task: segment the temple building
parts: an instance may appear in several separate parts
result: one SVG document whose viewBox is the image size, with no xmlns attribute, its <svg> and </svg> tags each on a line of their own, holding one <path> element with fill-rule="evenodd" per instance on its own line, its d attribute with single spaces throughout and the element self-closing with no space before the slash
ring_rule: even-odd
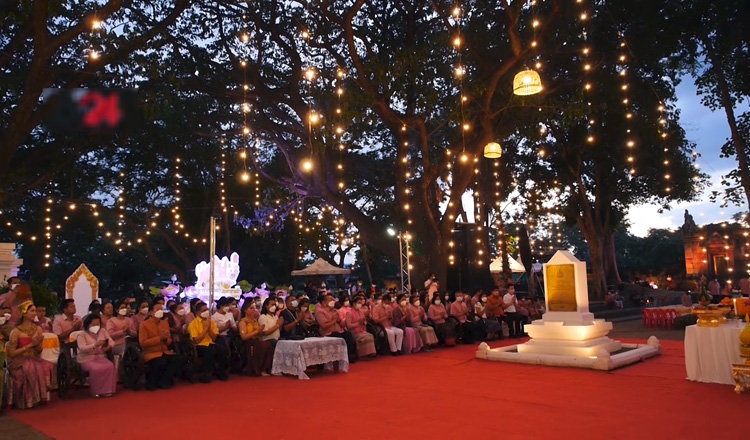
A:
<svg viewBox="0 0 750 440">
<path fill-rule="evenodd" d="M 697 277 L 704 274 L 708 279 L 718 278 L 722 281 L 729 280 L 735 283 L 741 278 L 746 276 L 750 268 L 750 249 L 748 245 L 748 229 L 738 222 L 727 222 L 701 225 L 697 226 L 686 209 L 685 214 L 685 221 L 681 229 L 683 236 L 686 270 L 686 277 Z"/>
</svg>

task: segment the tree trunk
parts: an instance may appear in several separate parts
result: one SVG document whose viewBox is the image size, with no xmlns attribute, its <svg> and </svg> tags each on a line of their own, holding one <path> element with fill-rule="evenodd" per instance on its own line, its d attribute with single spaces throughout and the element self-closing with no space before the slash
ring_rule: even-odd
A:
<svg viewBox="0 0 750 440">
<path fill-rule="evenodd" d="M 606 282 L 609 284 L 616 285 L 622 283 L 617 264 L 616 251 L 614 237 L 614 233 L 606 233 L 604 241 L 604 265 L 606 278 Z"/>
<path fill-rule="evenodd" d="M 745 141 L 738 129 L 732 101 L 727 80 L 722 69 L 722 61 L 716 53 L 707 38 L 703 41 L 714 72 L 716 76 L 720 99 L 726 114 L 727 120 L 730 130 L 732 142 L 735 148 L 741 185 L 744 190 L 750 207 L 750 171 L 748 167 L 747 148 Z"/>
<path fill-rule="evenodd" d="M 606 291 L 606 279 L 604 267 L 604 238 L 595 232 L 594 228 L 586 226 L 582 218 L 578 218 L 578 222 L 579 226 L 585 238 L 590 250 L 592 286 L 592 292 L 589 292 L 589 297 L 602 300 Z"/>
</svg>

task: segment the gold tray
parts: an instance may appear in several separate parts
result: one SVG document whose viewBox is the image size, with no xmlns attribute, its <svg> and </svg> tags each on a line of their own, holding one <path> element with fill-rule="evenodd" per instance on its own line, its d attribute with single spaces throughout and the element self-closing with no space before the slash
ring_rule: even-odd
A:
<svg viewBox="0 0 750 440">
<path fill-rule="evenodd" d="M 698 320 L 697 322 L 697 326 L 702 327 L 718 327 L 719 325 L 727 323 L 726 315 L 731 311 L 731 307 L 715 307 L 706 309 L 697 308 L 693 308 L 692 314 L 696 316 Z"/>
</svg>

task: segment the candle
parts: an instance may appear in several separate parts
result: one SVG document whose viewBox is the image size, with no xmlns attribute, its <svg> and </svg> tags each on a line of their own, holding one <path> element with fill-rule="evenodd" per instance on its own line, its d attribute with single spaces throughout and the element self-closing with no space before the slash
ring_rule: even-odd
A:
<svg viewBox="0 0 750 440">
<path fill-rule="evenodd" d="M 733 302 L 735 318 L 735 323 L 737 327 L 739 322 L 738 319 L 737 302 L 737 298 L 733 298 Z"/>
</svg>

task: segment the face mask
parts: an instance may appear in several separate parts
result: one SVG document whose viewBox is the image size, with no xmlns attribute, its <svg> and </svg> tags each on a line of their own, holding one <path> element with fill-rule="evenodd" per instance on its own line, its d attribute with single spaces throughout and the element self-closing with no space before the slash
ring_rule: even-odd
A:
<svg viewBox="0 0 750 440">
<path fill-rule="evenodd" d="M 126 308 L 120 308 L 122 309 L 118 309 L 118 313 L 120 316 L 124 316 L 127 315 L 128 311 Z"/>
<path fill-rule="evenodd" d="M 237 308 L 237 305 L 235 304 L 233 304 L 228 307 L 232 310 L 233 310 Z"/>
<path fill-rule="evenodd" d="M 357 285 L 361 287 L 362 285 L 362 283 L 357 283 Z"/>
<path fill-rule="evenodd" d="M 4 325 L 6 321 L 6 319 L 3 315 L 1 318 L 0 316 L 0 326 Z"/>
<path fill-rule="evenodd" d="M 95 334 L 100 330 L 100 326 L 90 326 L 89 329 L 89 331 Z"/>
<path fill-rule="evenodd" d="M 276 306 L 274 305 L 275 306 L 270 306 L 268 309 L 268 310 L 270 313 L 274 313 L 276 310 Z"/>
<path fill-rule="evenodd" d="M 487 297 L 482 297 L 481 300 L 484 304 L 487 300 Z"/>
<path fill-rule="evenodd" d="M 449 300 L 449 296 L 447 294 L 445 297 L 446 302 L 447 301 Z"/>
<path fill-rule="evenodd" d="M 376 304 L 380 305 L 381 303 L 382 305 L 382 300 L 378 299 L 376 302 Z"/>
<path fill-rule="evenodd" d="M 405 306 L 406 306 L 407 302 L 408 301 L 401 301 L 400 304 L 402 307 Z"/>
<path fill-rule="evenodd" d="M 421 302 L 418 300 L 414 302 L 415 307 L 416 306 L 420 306 Z"/>
<path fill-rule="evenodd" d="M 349 307 L 350 305 L 350 301 L 345 301 L 344 304 L 345 307 Z"/>
<path fill-rule="evenodd" d="M 201 318 L 206 319 L 209 317 L 209 311 L 207 310 L 205 311 L 203 311 L 200 315 Z"/>
<path fill-rule="evenodd" d="M 360 303 L 356 303 L 354 307 L 356 308 L 354 309 L 358 309 L 358 310 L 362 308 L 362 304 Z"/>
<path fill-rule="evenodd" d="M 456 298 L 456 301 L 461 302 L 463 301 L 463 297 L 460 297 Z"/>
<path fill-rule="evenodd" d="M 440 305 L 441 303 L 440 299 L 439 301 L 438 299 L 436 302 L 435 300 L 435 305 Z"/>
<path fill-rule="evenodd" d="M 149 308 L 145 307 L 141 309 L 140 308 L 140 313 L 145 315 L 146 314 L 148 313 L 148 309 Z"/>
<path fill-rule="evenodd" d="M 39 321 L 39 320 L 38 316 L 35 316 L 33 322 L 38 323 Z"/>
<path fill-rule="evenodd" d="M 177 313 L 180 317 L 181 316 L 185 315 L 185 309 L 183 308 L 179 308 L 181 309 L 177 309 Z"/>
<path fill-rule="evenodd" d="M 291 303 L 292 307 L 293 307 L 297 308 L 299 304 L 298 301 L 294 300 Z"/>
<path fill-rule="evenodd" d="M 14 290 L 20 285 L 17 283 L 15 283 L 10 286 L 10 290 Z"/>
<path fill-rule="evenodd" d="M 262 307 L 262 303 L 260 302 L 256 302 L 256 307 L 258 308 Z"/>
<path fill-rule="evenodd" d="M 7 313 L 6 313 L 2 316 L 4 316 L 6 320 L 10 320 L 11 316 L 11 314 Z"/>
<path fill-rule="evenodd" d="M 335 302 L 333 301 L 329 301 L 328 303 L 328 307 L 331 308 L 333 308 L 335 304 Z"/>
<path fill-rule="evenodd" d="M 164 314 L 163 310 L 157 310 L 159 311 L 154 312 L 154 317 L 158 319 L 162 319 Z"/>
</svg>

